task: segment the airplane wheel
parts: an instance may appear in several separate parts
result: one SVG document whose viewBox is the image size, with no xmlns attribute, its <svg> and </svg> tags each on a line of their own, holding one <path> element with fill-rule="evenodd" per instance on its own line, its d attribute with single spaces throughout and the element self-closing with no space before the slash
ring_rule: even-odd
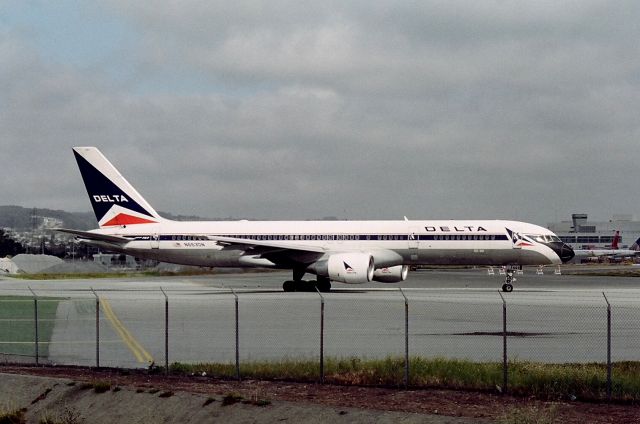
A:
<svg viewBox="0 0 640 424">
<path fill-rule="evenodd" d="M 302 281 L 294 282 L 296 281 L 291 281 L 291 282 L 293 286 L 293 290 L 291 291 L 302 292 L 315 292 L 315 281 L 301 280 Z"/>
<path fill-rule="evenodd" d="M 294 292 L 296 287 L 295 286 L 295 281 L 294 281 L 288 280 L 290 281 L 285 281 L 283 284 L 283 290 L 286 292 Z"/>
<path fill-rule="evenodd" d="M 331 284 L 330 281 L 326 280 L 328 281 L 318 281 L 316 284 L 316 286 L 320 292 L 330 292 L 331 288 Z"/>
<path fill-rule="evenodd" d="M 502 290 L 505 292 L 512 292 L 513 290 L 513 285 L 509 283 L 506 283 L 502 285 Z"/>
</svg>

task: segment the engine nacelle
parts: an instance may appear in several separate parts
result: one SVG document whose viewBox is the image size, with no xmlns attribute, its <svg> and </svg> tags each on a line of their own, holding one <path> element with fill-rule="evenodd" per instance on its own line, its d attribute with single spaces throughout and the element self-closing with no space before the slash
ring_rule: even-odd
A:
<svg viewBox="0 0 640 424">
<path fill-rule="evenodd" d="M 409 269 L 409 265 L 400 265 L 396 266 L 376 269 L 373 275 L 373 280 L 378 282 L 387 283 L 395 283 L 405 281 L 407 277 Z"/>
<path fill-rule="evenodd" d="M 363 284 L 372 280 L 374 272 L 374 259 L 370 254 L 362 253 L 345 253 L 341 254 L 334 254 L 329 257 L 327 261 L 327 272 L 330 280 L 340 282 L 351 284 Z"/>
</svg>

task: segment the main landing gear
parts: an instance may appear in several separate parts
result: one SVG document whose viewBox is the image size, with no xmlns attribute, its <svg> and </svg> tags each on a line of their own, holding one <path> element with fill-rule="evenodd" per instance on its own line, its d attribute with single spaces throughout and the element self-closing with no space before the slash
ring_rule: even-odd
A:
<svg viewBox="0 0 640 424">
<path fill-rule="evenodd" d="M 331 288 L 331 284 L 329 278 L 325 277 L 318 276 L 317 280 L 313 281 L 303 280 L 301 278 L 297 280 L 288 280 L 283 283 L 283 290 L 286 292 L 316 292 L 316 290 L 322 292 L 329 292 Z"/>
</svg>

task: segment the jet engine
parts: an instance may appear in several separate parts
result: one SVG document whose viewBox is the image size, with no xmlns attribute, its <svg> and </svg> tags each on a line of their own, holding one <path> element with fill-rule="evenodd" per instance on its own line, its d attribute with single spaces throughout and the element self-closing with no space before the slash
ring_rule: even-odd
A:
<svg viewBox="0 0 640 424">
<path fill-rule="evenodd" d="M 398 265 L 396 266 L 381 268 L 375 270 L 373 276 L 373 280 L 378 282 L 387 283 L 395 283 L 400 282 L 406 280 L 408 273 L 409 269 L 409 265 Z"/>
<path fill-rule="evenodd" d="M 332 254 L 327 260 L 326 264 L 327 266 L 326 270 L 330 280 L 340 282 L 352 284 L 360 284 L 372 281 L 374 270 L 374 259 L 370 254 L 364 253 L 343 253 L 341 254 Z"/>
</svg>

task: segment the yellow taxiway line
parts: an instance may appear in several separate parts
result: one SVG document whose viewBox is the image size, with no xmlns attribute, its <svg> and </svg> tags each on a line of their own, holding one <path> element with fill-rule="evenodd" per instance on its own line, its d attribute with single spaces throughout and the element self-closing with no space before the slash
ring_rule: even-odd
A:
<svg viewBox="0 0 640 424">
<path fill-rule="evenodd" d="M 133 336 L 117 317 L 113 311 L 108 300 L 100 297 L 100 302 L 105 315 L 114 329 L 119 335 L 123 341 L 135 356 L 137 361 L 142 363 L 144 362 L 151 363 L 153 362 L 153 358 Z"/>
</svg>

